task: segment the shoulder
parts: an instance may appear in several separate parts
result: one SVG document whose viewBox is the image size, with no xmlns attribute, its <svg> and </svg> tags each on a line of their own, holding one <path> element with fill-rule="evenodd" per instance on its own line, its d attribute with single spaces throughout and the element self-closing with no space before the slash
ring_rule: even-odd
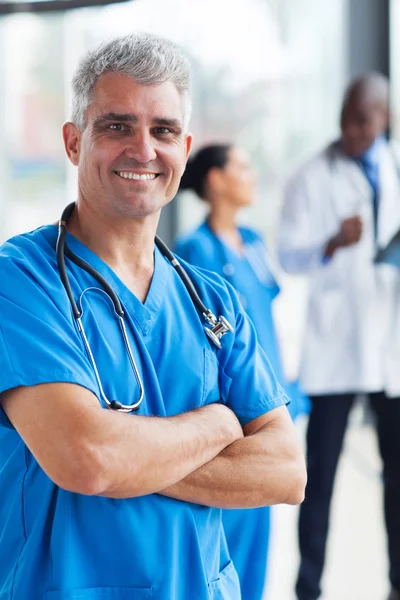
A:
<svg viewBox="0 0 400 600">
<path fill-rule="evenodd" d="M 16 262 L 24 259 L 28 260 L 33 257 L 55 255 L 55 246 L 57 238 L 57 227 L 50 225 L 46 225 L 26 233 L 15 236 L 9 239 L 0 246 L 0 261 L 2 265 L 7 259 Z"/>
<path fill-rule="evenodd" d="M 31 296 L 37 290 L 52 288 L 52 281 L 59 280 L 56 260 L 55 247 L 57 235 L 57 229 L 53 226 L 45 226 L 28 233 L 16 236 L 5 242 L 0 248 L 0 297 L 11 299 L 16 297 L 21 304 L 28 303 Z"/>
<path fill-rule="evenodd" d="M 214 257 L 215 251 L 216 241 L 215 237 L 208 227 L 206 223 L 204 223 L 192 231 L 178 236 L 174 245 L 174 251 L 177 255 L 186 260 L 205 267 L 207 261 Z"/>
<path fill-rule="evenodd" d="M 239 226 L 239 230 L 245 243 L 253 244 L 251 243 L 260 243 L 265 245 L 264 235 L 258 230 L 252 227 L 246 226 Z"/>
<path fill-rule="evenodd" d="M 336 143 L 334 142 L 319 151 L 309 158 L 294 170 L 287 180 L 287 187 L 306 182 L 310 179 L 315 179 L 315 174 L 321 174 L 328 172 L 335 150 Z"/>
<path fill-rule="evenodd" d="M 0 247 L 0 392 L 21 386 L 31 386 L 43 383 L 58 382 L 77 383 L 98 394 L 95 378 L 88 367 L 89 362 L 79 336 L 72 314 L 67 294 L 63 290 L 57 266 L 55 247 L 57 235 L 57 227 L 49 226 L 12 238 Z"/>
<path fill-rule="evenodd" d="M 206 223 L 204 222 L 199 226 L 195 229 L 189 232 L 179 235 L 176 239 L 174 248 L 176 252 L 176 248 L 196 247 L 205 244 L 213 244 L 213 235 Z"/>
<path fill-rule="evenodd" d="M 397 167 L 400 167 L 400 142 L 391 138 L 390 140 L 383 144 L 382 143 L 381 150 L 385 156 L 390 156 L 395 163 Z"/>
</svg>

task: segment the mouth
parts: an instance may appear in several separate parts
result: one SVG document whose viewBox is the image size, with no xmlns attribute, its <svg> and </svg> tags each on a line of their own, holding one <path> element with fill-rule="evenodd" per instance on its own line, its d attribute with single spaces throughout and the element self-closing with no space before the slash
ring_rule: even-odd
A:
<svg viewBox="0 0 400 600">
<path fill-rule="evenodd" d="M 151 181 L 159 177 L 160 173 L 140 173 L 129 171 L 114 171 L 115 174 L 122 179 L 140 181 Z"/>
</svg>

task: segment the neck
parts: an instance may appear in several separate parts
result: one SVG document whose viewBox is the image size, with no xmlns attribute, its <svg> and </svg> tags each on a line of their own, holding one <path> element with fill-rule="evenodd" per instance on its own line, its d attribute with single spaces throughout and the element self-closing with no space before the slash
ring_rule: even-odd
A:
<svg viewBox="0 0 400 600">
<path fill-rule="evenodd" d="M 237 228 L 236 220 L 237 208 L 230 206 L 221 206 L 221 204 L 215 203 L 212 207 L 207 220 L 209 226 L 216 235 L 223 238 L 236 248 L 242 251 L 243 245 L 242 240 Z"/>
<path fill-rule="evenodd" d="M 154 269 L 154 239 L 159 217 L 159 214 L 144 218 L 135 219 L 124 216 L 111 218 L 93 210 L 85 202 L 78 202 L 68 224 L 68 231 L 89 248 L 115 271 L 118 276 L 135 295 L 143 301 L 147 295 Z"/>
<path fill-rule="evenodd" d="M 237 231 L 236 219 L 237 211 L 236 207 L 228 206 L 215 203 L 211 208 L 208 218 L 209 225 L 216 234 L 227 235 L 231 234 Z"/>
</svg>

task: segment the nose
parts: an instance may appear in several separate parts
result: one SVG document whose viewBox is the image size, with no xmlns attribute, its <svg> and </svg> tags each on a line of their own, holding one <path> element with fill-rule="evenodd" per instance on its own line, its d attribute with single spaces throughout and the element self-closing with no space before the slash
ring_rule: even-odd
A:
<svg viewBox="0 0 400 600">
<path fill-rule="evenodd" d="M 143 131 L 135 131 L 131 137 L 128 145 L 125 151 L 126 156 L 135 160 L 143 164 L 147 163 L 156 159 L 157 156 L 152 138 L 149 132 Z"/>
<path fill-rule="evenodd" d="M 349 122 L 344 125 L 343 130 L 344 135 L 349 139 L 353 140 L 358 138 L 359 137 L 361 132 L 358 124 L 354 122 Z"/>
</svg>

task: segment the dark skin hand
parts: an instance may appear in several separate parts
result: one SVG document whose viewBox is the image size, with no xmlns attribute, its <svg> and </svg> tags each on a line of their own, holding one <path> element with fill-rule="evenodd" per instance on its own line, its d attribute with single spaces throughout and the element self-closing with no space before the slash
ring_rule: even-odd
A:
<svg viewBox="0 0 400 600">
<path fill-rule="evenodd" d="M 363 227 L 361 217 L 357 215 L 346 219 L 341 222 L 340 230 L 328 243 L 325 252 L 325 257 L 331 258 L 337 249 L 347 247 L 358 243 L 361 238 Z"/>
</svg>

